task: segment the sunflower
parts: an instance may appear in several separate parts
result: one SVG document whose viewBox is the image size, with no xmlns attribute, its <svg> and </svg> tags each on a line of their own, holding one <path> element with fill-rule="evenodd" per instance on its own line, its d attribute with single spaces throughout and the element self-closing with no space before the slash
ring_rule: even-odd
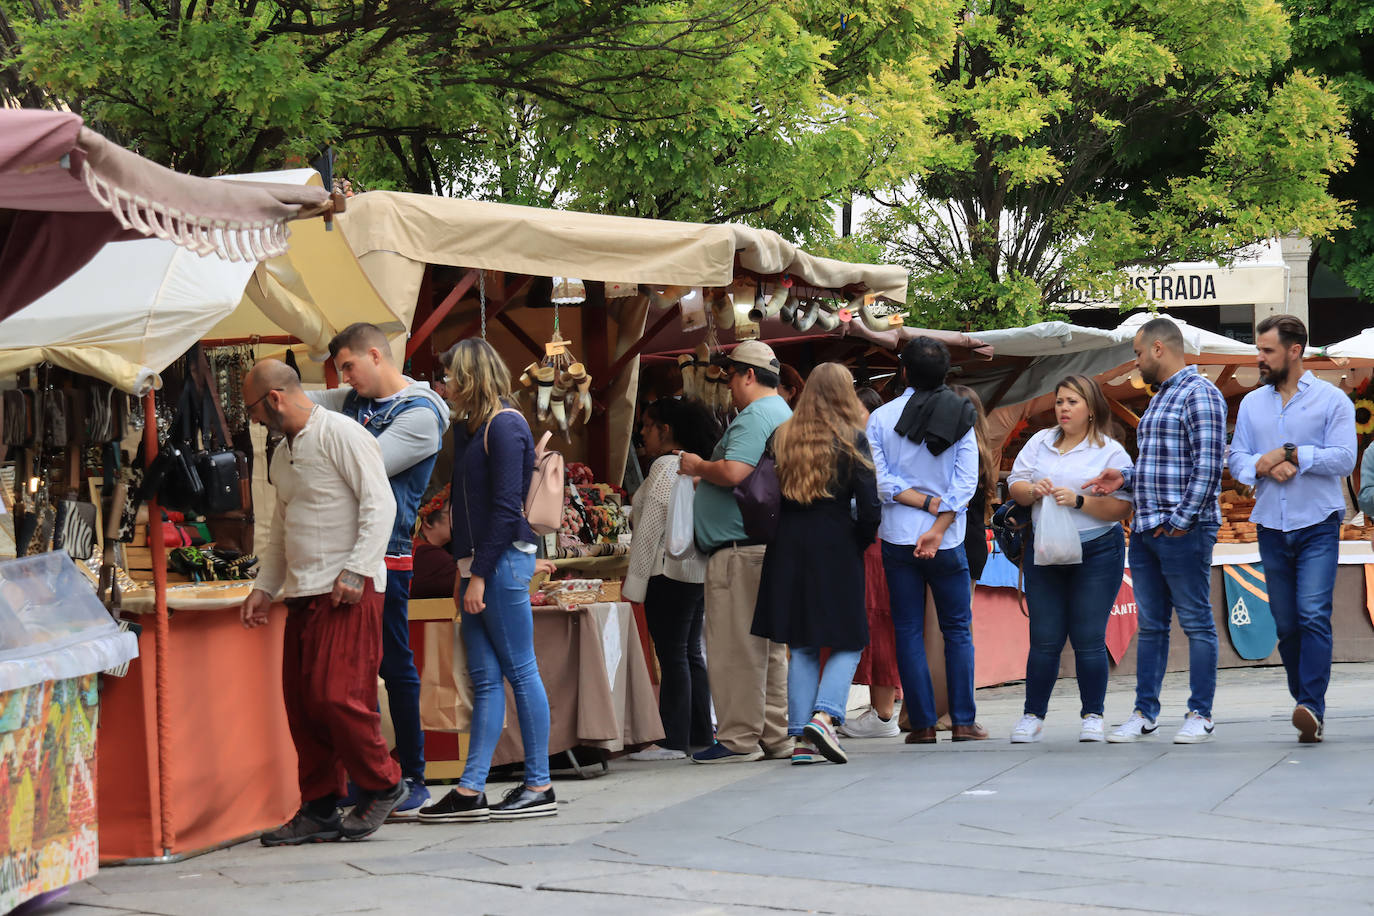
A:
<svg viewBox="0 0 1374 916">
<path fill-rule="evenodd" d="M 1356 428 L 1357 433 L 1363 435 L 1374 433 L 1374 400 L 1362 398 L 1354 401 Z"/>
</svg>

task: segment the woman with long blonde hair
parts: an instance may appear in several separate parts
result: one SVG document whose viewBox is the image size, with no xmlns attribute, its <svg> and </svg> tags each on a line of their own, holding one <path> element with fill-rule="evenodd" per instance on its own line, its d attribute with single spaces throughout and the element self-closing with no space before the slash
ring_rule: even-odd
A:
<svg viewBox="0 0 1374 916">
<path fill-rule="evenodd" d="M 469 750 L 464 771 L 456 788 L 418 814 L 420 822 L 437 823 L 529 818 L 556 815 L 556 803 L 548 772 L 549 706 L 534 654 L 529 586 L 536 564 L 535 536 L 522 512 L 534 465 L 534 444 L 529 425 L 520 412 L 506 408 L 510 400 L 510 372 L 495 350 L 483 339 L 463 339 L 443 356 L 449 372 L 445 387 L 454 416 L 454 460 L 451 484 L 451 547 L 458 566 L 453 592 L 474 691 Z M 524 784 L 509 791 L 500 803 L 488 805 L 484 788 L 505 718 L 504 679 L 511 683 L 525 755 Z"/>
<path fill-rule="evenodd" d="M 834 729 L 844 721 L 850 683 L 868 638 L 865 601 L 863 552 L 875 537 L 881 515 L 873 464 L 864 428 L 866 413 L 856 396 L 852 374 L 840 363 L 823 363 L 812 372 L 790 419 L 779 427 L 772 442 L 782 499 L 777 534 L 766 550 L 752 632 L 790 647 L 788 679 L 789 734 L 795 737 L 793 764 L 815 763 L 820 756 L 839 764 L 848 760 Z M 820 659 L 822 647 L 832 651 L 822 670 Z"/>
</svg>

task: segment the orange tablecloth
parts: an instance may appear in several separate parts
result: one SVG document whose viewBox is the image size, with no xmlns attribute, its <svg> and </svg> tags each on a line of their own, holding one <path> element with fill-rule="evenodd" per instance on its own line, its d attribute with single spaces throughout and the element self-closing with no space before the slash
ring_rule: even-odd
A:
<svg viewBox="0 0 1374 916">
<path fill-rule="evenodd" d="M 274 606 L 267 626 L 249 632 L 241 627 L 237 606 L 216 610 L 174 610 L 170 619 L 166 689 L 169 737 L 169 759 L 158 760 L 156 736 L 155 632 L 148 614 L 140 640 L 140 657 L 132 661 L 126 678 L 105 678 L 97 740 L 100 857 L 102 862 L 182 855 L 208 849 L 283 823 L 299 806 L 295 757 L 282 702 L 280 674 L 285 607 Z M 161 837 L 158 779 L 164 769 L 170 777 L 169 803 L 174 831 L 172 838 Z"/>
</svg>

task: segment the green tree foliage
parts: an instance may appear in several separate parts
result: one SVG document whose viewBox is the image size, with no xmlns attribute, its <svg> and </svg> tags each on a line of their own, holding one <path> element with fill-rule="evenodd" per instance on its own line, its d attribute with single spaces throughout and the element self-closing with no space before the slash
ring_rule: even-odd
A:
<svg viewBox="0 0 1374 916">
<path fill-rule="evenodd" d="M 1111 290 L 1127 267 L 1228 256 L 1254 241 L 1290 232 L 1319 237 L 1347 224 L 1346 207 L 1327 191 L 1331 175 L 1352 160 L 1341 102 L 1320 80 L 1300 71 L 1273 81 L 1291 53 L 1288 18 L 1275 0 L 977 0 L 969 3 L 952 50 L 936 74 L 942 106 L 936 139 L 922 150 L 912 179 L 877 193 L 881 206 L 864 229 L 913 270 L 913 322 L 932 326 L 981 328 L 1037 321 L 1069 290 Z"/>
<path fill-rule="evenodd" d="M 1332 192 L 1355 202 L 1351 227 L 1336 231 L 1330 240 L 1318 240 L 1315 250 L 1324 262 L 1342 274 L 1345 282 L 1367 294 L 1374 294 L 1374 6 L 1365 0 L 1283 0 L 1292 17 L 1294 61 L 1297 66 L 1328 77 L 1350 113 L 1349 135 L 1358 149 L 1353 166 L 1333 179 Z"/>
<path fill-rule="evenodd" d="M 340 155 L 338 170 L 365 185 L 666 218 L 705 220 L 748 219 L 802 238 L 831 235 L 831 200 L 855 187 L 895 181 L 911 170 L 910 151 L 922 145 L 935 98 L 928 71 L 952 39 L 956 0 L 779 0 L 366 0 L 188 0 L 181 2 L 110 0 L 0 0 L 0 97 L 28 104 L 64 104 L 153 159 L 196 174 L 251 171 L 307 161 L 331 143 Z"/>
</svg>

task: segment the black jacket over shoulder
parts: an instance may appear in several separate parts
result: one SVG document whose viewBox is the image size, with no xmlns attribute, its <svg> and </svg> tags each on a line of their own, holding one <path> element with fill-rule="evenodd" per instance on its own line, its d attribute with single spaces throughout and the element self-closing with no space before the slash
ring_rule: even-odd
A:
<svg viewBox="0 0 1374 916">
<path fill-rule="evenodd" d="M 827 498 L 805 505 L 782 499 L 777 536 L 766 550 L 752 633 L 788 645 L 846 650 L 862 650 L 868 643 L 863 553 L 875 538 L 881 517 L 873 466 L 856 465 L 843 451 Z M 861 434 L 858 444 L 863 455 L 870 455 L 867 439 Z"/>
</svg>

